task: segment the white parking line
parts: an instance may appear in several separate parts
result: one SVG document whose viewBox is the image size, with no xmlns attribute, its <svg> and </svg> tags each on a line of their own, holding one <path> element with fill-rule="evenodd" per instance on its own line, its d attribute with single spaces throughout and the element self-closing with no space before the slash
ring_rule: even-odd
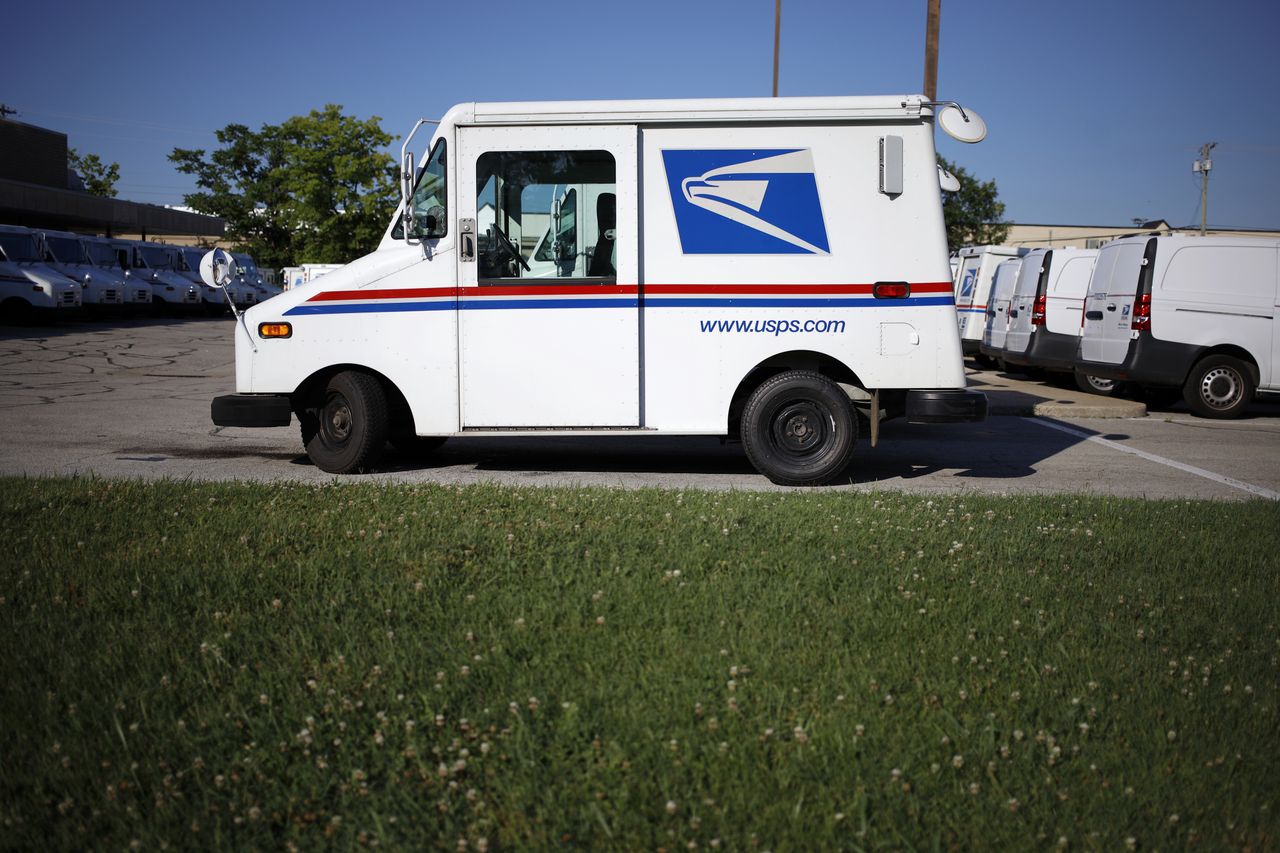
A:
<svg viewBox="0 0 1280 853">
<path fill-rule="evenodd" d="M 1230 487 L 1238 489 L 1272 500 L 1280 501 L 1280 493 L 1269 489 L 1241 481 L 1203 469 L 1127 446 L 1095 435 L 1044 419 L 1036 418 L 1021 418 L 1025 421 L 1029 421 L 1126 453 L 1180 470 Z"/>
</svg>

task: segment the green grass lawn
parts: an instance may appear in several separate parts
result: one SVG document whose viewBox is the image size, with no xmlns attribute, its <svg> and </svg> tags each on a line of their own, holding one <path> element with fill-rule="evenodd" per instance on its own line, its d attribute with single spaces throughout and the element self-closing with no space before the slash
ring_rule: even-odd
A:
<svg viewBox="0 0 1280 853">
<path fill-rule="evenodd" d="M 0 822 L 0 847 L 266 848 L 371 845 L 458 850 L 563 848 L 792 850 L 893 848 L 1184 847 L 1275 849 L 1280 843 L 1280 617 L 1280 507 L 1269 503 L 1144 502 L 1098 498 L 998 498 L 808 493 L 757 494 L 464 487 L 140 484 L 90 480 L 0 480 Z"/>
</svg>

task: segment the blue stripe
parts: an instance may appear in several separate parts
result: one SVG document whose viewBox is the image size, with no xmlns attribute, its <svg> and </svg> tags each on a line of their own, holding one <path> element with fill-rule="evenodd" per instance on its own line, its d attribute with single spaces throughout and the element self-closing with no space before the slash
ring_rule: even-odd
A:
<svg viewBox="0 0 1280 853">
<path fill-rule="evenodd" d="M 580 309 L 637 308 L 639 303 L 636 298 L 620 299 L 583 298 L 579 299 L 488 299 L 464 300 L 460 303 L 453 300 L 429 302 L 374 302 L 351 304 L 302 304 L 284 312 L 284 316 L 359 313 L 405 312 L 452 310 L 551 309 Z M 679 298 L 657 297 L 645 299 L 645 307 L 692 308 L 733 308 L 766 307 L 814 308 L 914 307 L 954 305 L 951 296 L 936 296 L 898 299 L 850 298 Z"/>
</svg>

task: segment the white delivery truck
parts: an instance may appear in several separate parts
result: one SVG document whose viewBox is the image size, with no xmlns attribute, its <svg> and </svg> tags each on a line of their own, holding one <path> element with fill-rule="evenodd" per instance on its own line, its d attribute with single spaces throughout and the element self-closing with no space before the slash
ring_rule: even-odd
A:
<svg viewBox="0 0 1280 853">
<path fill-rule="evenodd" d="M 965 389 L 933 140 L 935 120 L 959 139 L 976 142 L 986 133 L 977 115 L 915 96 L 460 104 L 444 115 L 421 163 L 403 152 L 402 204 L 376 251 L 304 288 L 290 290 L 246 311 L 236 329 L 236 393 L 212 401 L 212 421 L 221 426 L 286 426 L 296 412 L 309 456 L 324 471 L 347 474 L 374 466 L 387 441 L 433 445 L 452 435 L 707 435 L 740 437 L 752 463 L 774 482 L 801 486 L 831 482 L 847 467 L 860 426 L 854 400 L 865 409 L 874 446 L 882 412 L 920 422 L 980 421 L 986 414 L 985 396 Z M 234 275 L 234 261 L 215 251 L 201 269 L 217 283 Z M 550 229 L 552 275 L 537 256 Z M 570 229 L 567 187 L 579 192 Z"/>
<path fill-rule="evenodd" d="M 1133 383 L 1144 388 L 1179 389 L 1192 411 L 1204 417 L 1223 418 L 1239 417 L 1259 392 L 1280 394 L 1280 273 L 1280 240 L 1242 237 L 1175 236 L 1123 238 L 1104 245 L 1089 285 L 1076 368 L 1081 372 Z"/>
<path fill-rule="evenodd" d="M 1009 312 L 1014 292 L 1023 262 L 1022 258 L 1012 258 L 1001 262 L 997 266 L 989 295 L 982 340 L 979 347 L 979 353 L 990 363 L 995 363 L 1004 366 L 1001 357 L 1009 324 Z"/>
<path fill-rule="evenodd" d="M 342 268 L 343 264 L 303 264 L 295 267 L 286 267 L 281 270 L 282 275 L 283 289 L 287 290 L 304 285 L 321 277 L 335 270 Z"/>
<path fill-rule="evenodd" d="M 126 262 L 127 251 L 123 255 L 112 238 L 85 235 L 79 238 L 85 250 L 89 265 L 95 271 L 99 271 L 110 278 L 119 278 L 123 283 L 126 303 L 131 311 L 150 310 L 153 296 L 153 287 L 149 280 L 130 271 Z"/>
<path fill-rule="evenodd" d="M 187 313 L 201 311 L 205 302 L 204 287 L 183 276 L 178 270 L 179 261 L 172 247 L 157 243 L 143 241 L 115 240 L 111 243 L 120 255 L 122 265 L 135 277 L 150 284 L 152 288 L 152 302 L 154 310 Z"/>
<path fill-rule="evenodd" d="M 1084 296 L 1098 249 L 1062 248 L 1033 250 L 1024 257 L 1009 309 L 1009 323 L 1001 356 L 1005 364 L 1067 372 L 1072 371 L 1081 322 Z"/>
<path fill-rule="evenodd" d="M 135 282 L 127 283 L 124 272 L 103 270 L 93 264 L 80 235 L 69 232 L 45 230 L 37 232 L 45 260 L 49 266 L 82 284 L 82 302 L 87 311 L 100 314 L 121 314 L 137 303 L 140 293 L 145 291 L 144 305 L 150 302 L 150 289 Z"/>
<path fill-rule="evenodd" d="M 958 257 L 958 264 L 955 274 L 955 294 L 957 318 L 964 355 L 974 355 L 979 362 L 986 365 L 994 362 L 979 351 L 984 333 L 992 286 L 997 268 L 1005 260 L 1021 257 L 1029 251 L 1023 248 L 987 245 L 961 248 Z"/>
<path fill-rule="evenodd" d="M 77 281 L 46 265 L 37 234 L 25 227 L 0 225 L 0 261 L 7 262 L 4 276 L 8 279 L 22 278 L 26 280 L 25 288 L 17 281 L 7 281 L 4 290 L 4 301 L 0 308 L 6 319 L 16 322 L 23 322 L 34 319 L 53 319 L 78 313 L 82 305 L 82 287 Z"/>
</svg>

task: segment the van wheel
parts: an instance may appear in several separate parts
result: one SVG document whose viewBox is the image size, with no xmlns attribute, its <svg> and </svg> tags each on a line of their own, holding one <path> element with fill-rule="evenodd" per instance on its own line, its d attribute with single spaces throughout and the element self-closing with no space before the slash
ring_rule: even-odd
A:
<svg viewBox="0 0 1280 853">
<path fill-rule="evenodd" d="M 1122 383 L 1115 380 L 1076 372 L 1074 374 L 1076 386 L 1082 391 L 1087 393 L 1111 397 L 1120 396 Z"/>
<path fill-rule="evenodd" d="M 320 406 L 301 412 L 302 436 L 308 455 L 317 467 L 326 472 L 337 474 L 363 473 L 371 469 L 383 452 L 388 437 L 388 415 L 386 396 L 379 382 L 368 374 L 346 371 L 334 375 L 325 386 Z"/>
<path fill-rule="evenodd" d="M 1194 413 L 1203 417 L 1224 419 L 1239 417 L 1252 401 L 1255 389 L 1250 368 L 1239 359 L 1223 355 L 1212 355 L 1198 362 L 1191 372 L 1183 389 L 1183 397 Z"/>
<path fill-rule="evenodd" d="M 759 386 L 749 397 L 743 411 L 741 433 L 746 454 L 756 469 L 777 485 L 813 486 L 827 484 L 845 469 L 852 454 L 857 436 L 857 422 L 852 404 L 843 390 L 829 378 L 810 371 L 792 370 L 772 377 Z"/>
</svg>

